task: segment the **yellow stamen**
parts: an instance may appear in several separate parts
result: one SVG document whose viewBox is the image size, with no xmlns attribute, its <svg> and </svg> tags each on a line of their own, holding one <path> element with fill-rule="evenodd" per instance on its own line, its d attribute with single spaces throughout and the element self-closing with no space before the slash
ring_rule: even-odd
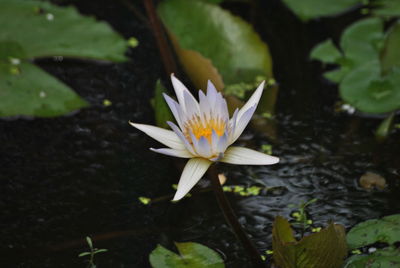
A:
<svg viewBox="0 0 400 268">
<path fill-rule="evenodd" d="M 224 134 L 225 130 L 225 122 L 219 118 L 216 119 L 214 118 L 207 120 L 203 123 L 200 119 L 199 117 L 193 117 L 192 119 L 186 122 L 185 127 L 185 135 L 190 141 L 190 131 L 192 132 L 194 136 L 198 139 L 203 136 L 204 137 L 211 143 L 212 133 L 213 129 L 215 131 L 218 136 L 222 136 Z"/>
</svg>

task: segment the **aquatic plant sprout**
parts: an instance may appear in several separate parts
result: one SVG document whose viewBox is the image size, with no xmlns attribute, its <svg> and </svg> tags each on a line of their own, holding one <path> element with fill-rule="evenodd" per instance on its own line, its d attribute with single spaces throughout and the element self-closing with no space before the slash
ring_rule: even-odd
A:
<svg viewBox="0 0 400 268">
<path fill-rule="evenodd" d="M 172 74 L 171 78 L 178 102 L 164 94 L 165 99 L 176 120 L 177 125 L 172 122 L 167 122 L 173 131 L 149 125 L 139 124 L 130 122 L 130 124 L 168 147 L 159 149 L 149 148 L 153 151 L 170 156 L 185 158 L 190 158 L 183 171 L 179 181 L 177 191 L 173 199 L 175 201 L 184 197 L 202 177 L 213 162 L 222 162 L 241 165 L 270 165 L 279 162 L 279 158 L 243 147 L 231 146 L 242 133 L 253 115 L 263 92 L 264 82 L 261 83 L 247 102 L 241 109 L 236 109 L 230 120 L 228 111 L 227 104 L 221 93 L 217 91 L 212 82 L 208 81 L 206 95 L 199 89 L 199 103 L 185 86 Z"/>
</svg>

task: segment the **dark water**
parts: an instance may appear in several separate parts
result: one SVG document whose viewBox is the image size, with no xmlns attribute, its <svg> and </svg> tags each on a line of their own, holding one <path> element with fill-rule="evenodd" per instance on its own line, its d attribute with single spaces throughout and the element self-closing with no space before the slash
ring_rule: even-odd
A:
<svg viewBox="0 0 400 268">
<path fill-rule="evenodd" d="M 110 251 L 96 256 L 97 267 L 148 267 L 148 256 L 158 243 L 169 246 L 175 241 L 193 241 L 205 244 L 223 253 L 229 267 L 245 267 L 247 262 L 245 255 L 223 218 L 211 192 L 199 193 L 176 204 L 165 201 L 146 207 L 137 201 L 138 196 L 159 197 L 174 194 L 171 184 L 176 183 L 180 173 L 172 159 L 151 152 L 147 149 L 158 144 L 127 125 L 128 120 L 151 124 L 153 116 L 149 103 L 156 78 L 165 77 L 154 41 L 148 29 L 118 2 L 76 2 L 81 12 L 106 20 L 126 37 L 136 36 L 141 45 L 129 52 L 130 63 L 106 65 L 92 62 L 42 60 L 38 64 L 72 87 L 91 103 L 91 107 L 73 115 L 50 119 L 21 119 L 0 121 L 0 158 L 1 162 L 0 183 L 0 267 L 85 267 L 85 261 L 76 255 L 87 249 L 83 238 L 88 235 L 93 238 L 95 246 Z M 289 217 L 293 209 L 287 206 L 318 197 L 317 202 L 309 207 L 308 211 L 316 226 L 323 226 L 331 220 L 349 227 L 361 221 L 400 212 L 399 192 L 400 134 L 395 132 L 383 145 L 374 141 L 373 132 L 380 120 L 351 117 L 334 113 L 337 89 L 322 79 L 320 65 L 307 60 L 308 51 L 315 44 L 328 36 L 338 37 L 345 26 L 357 17 L 356 13 L 303 25 L 277 1 L 262 1 L 258 11 L 241 4 L 231 4 L 226 7 L 253 22 L 256 29 L 269 44 L 274 60 L 274 71 L 280 86 L 276 117 L 278 137 L 273 144 L 273 152 L 282 159 L 278 165 L 268 167 L 222 166 L 232 185 L 252 185 L 261 183 L 278 189 L 255 197 L 241 197 L 231 194 L 227 194 L 242 223 L 256 242 L 260 252 L 271 248 L 271 224 L 276 214 Z M 368 192 L 357 185 L 358 178 L 367 171 L 378 172 L 386 178 L 389 186 L 385 190 Z M 240 142 L 254 148 L 273 142 L 261 134 L 248 131 Z M 102 105 L 104 98 L 113 102 L 109 108 Z"/>
</svg>

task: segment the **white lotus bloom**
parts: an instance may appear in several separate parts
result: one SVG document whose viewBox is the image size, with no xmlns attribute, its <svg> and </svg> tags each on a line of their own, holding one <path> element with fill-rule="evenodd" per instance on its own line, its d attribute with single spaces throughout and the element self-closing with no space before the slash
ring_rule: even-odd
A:
<svg viewBox="0 0 400 268">
<path fill-rule="evenodd" d="M 255 111 L 262 94 L 264 82 L 261 83 L 247 102 L 240 110 L 236 109 L 230 120 L 226 101 L 209 80 L 206 94 L 199 90 L 199 103 L 184 85 L 172 74 L 171 78 L 178 102 L 164 94 L 165 99 L 175 118 L 178 125 L 171 122 L 167 122 L 173 131 L 149 125 L 130 123 L 130 124 L 168 147 L 158 149 L 150 148 L 155 152 L 167 155 L 184 158 L 190 158 L 183 171 L 173 200 L 178 200 L 185 196 L 202 177 L 212 163 L 217 161 L 234 164 L 245 165 L 269 165 L 279 162 L 279 158 L 243 147 L 231 146 L 243 132 Z"/>
</svg>

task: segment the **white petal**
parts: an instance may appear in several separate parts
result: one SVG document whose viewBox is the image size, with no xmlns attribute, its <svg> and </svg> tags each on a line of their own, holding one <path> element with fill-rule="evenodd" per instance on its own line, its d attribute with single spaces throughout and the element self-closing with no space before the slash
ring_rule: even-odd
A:
<svg viewBox="0 0 400 268">
<path fill-rule="evenodd" d="M 173 199 L 175 201 L 180 199 L 184 197 L 194 186 L 202 177 L 205 173 L 212 162 L 206 159 L 200 158 L 191 158 L 187 163 L 183 171 L 180 179 L 178 185 L 177 191 Z"/>
<path fill-rule="evenodd" d="M 207 158 L 211 157 L 211 147 L 207 139 L 203 136 L 198 140 L 197 147 L 195 148 L 199 156 L 203 156 L 201 157 Z"/>
<path fill-rule="evenodd" d="M 262 153 L 257 151 L 242 147 L 230 146 L 225 152 L 224 157 L 219 161 L 227 163 L 241 165 L 268 165 L 275 164 L 279 162 L 279 158 Z"/>
<path fill-rule="evenodd" d="M 213 108 L 217 97 L 218 92 L 213 84 L 210 80 L 208 80 L 207 89 L 207 97 L 211 108 Z"/>
<path fill-rule="evenodd" d="M 185 103 L 185 98 L 187 98 L 187 96 L 185 96 L 185 93 L 187 93 L 190 99 L 195 101 L 197 103 L 196 99 L 193 96 L 188 89 L 184 86 L 182 82 L 175 77 L 174 74 L 171 74 L 171 80 L 179 103 L 182 108 L 183 112 L 187 113 L 187 108 L 188 108 Z"/>
<path fill-rule="evenodd" d="M 153 126 L 150 125 L 140 124 L 129 122 L 129 124 L 138 129 L 142 131 L 149 136 L 163 144 L 171 148 L 175 149 L 184 150 L 185 148 L 184 144 L 174 132 L 166 129 Z"/>
<path fill-rule="evenodd" d="M 231 140 L 229 141 L 229 145 L 233 143 L 241 135 L 248 124 L 256 109 L 256 106 L 252 106 L 254 107 L 249 108 L 241 117 L 237 119 L 236 125 L 232 137 L 231 135 Z"/>
<path fill-rule="evenodd" d="M 197 114 L 198 115 L 200 114 L 199 105 L 197 101 L 189 91 L 184 91 L 184 97 L 185 107 L 186 109 L 185 116 L 190 119 L 193 115 Z"/>
<path fill-rule="evenodd" d="M 171 75 L 171 81 L 173 85 L 173 87 L 175 91 L 179 104 L 184 105 L 184 93 L 182 92 L 187 91 L 189 90 L 184 86 L 182 82 L 175 77 L 173 73 Z"/>
<path fill-rule="evenodd" d="M 182 119 L 181 110 L 178 103 L 170 97 L 164 93 L 163 94 L 164 98 L 174 116 L 179 126 L 182 128 L 183 124 L 182 123 Z"/>
<path fill-rule="evenodd" d="M 209 119 L 211 114 L 211 107 L 210 107 L 208 99 L 203 92 L 204 91 L 199 90 L 199 102 L 201 114 L 203 121 L 203 123 L 205 118 Z"/>
<path fill-rule="evenodd" d="M 217 152 L 220 153 L 224 153 L 228 145 L 228 138 L 226 130 L 224 134 L 225 135 L 222 135 L 219 139 L 217 147 Z"/>
<path fill-rule="evenodd" d="M 158 153 L 167 155 L 176 157 L 185 158 L 192 158 L 193 156 L 193 155 L 189 153 L 185 148 L 185 150 L 181 150 L 166 148 L 162 148 L 158 149 L 150 148 L 150 150 L 151 150 Z"/>
<path fill-rule="evenodd" d="M 237 115 L 239 110 L 240 109 L 236 108 L 232 117 L 229 122 L 229 129 L 228 127 L 229 133 L 229 139 L 230 141 L 233 140 L 233 136 L 236 128 L 237 119 Z"/>
<path fill-rule="evenodd" d="M 216 130 L 212 130 L 211 143 L 211 148 L 212 154 L 215 154 L 217 152 L 218 146 L 219 137 L 217 133 L 214 131 Z"/>
<path fill-rule="evenodd" d="M 264 87 L 265 81 L 263 81 L 258 87 L 246 103 L 239 111 L 238 115 L 238 119 L 240 119 L 247 110 L 251 107 L 255 105 L 257 107 L 259 101 L 261 97 Z"/>
<path fill-rule="evenodd" d="M 173 130 L 173 131 L 178 137 L 184 146 L 191 154 L 195 154 L 193 149 L 189 142 L 184 135 L 180 129 L 173 123 L 169 121 L 167 121 L 167 123 Z"/>
</svg>

